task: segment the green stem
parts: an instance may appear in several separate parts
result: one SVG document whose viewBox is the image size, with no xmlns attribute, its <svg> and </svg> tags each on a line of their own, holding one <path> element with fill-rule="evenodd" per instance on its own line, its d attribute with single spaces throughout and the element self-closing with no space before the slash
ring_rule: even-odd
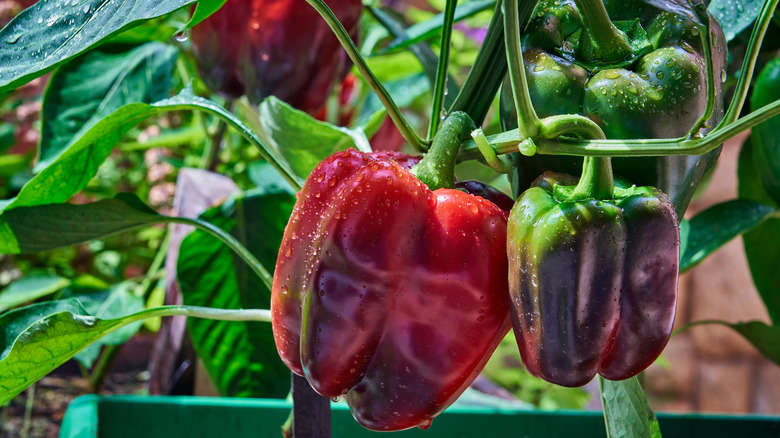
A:
<svg viewBox="0 0 780 438">
<path fill-rule="evenodd" d="M 34 383 L 28 387 L 26 393 L 26 398 L 25 409 L 22 427 L 20 433 L 20 438 L 28 438 L 30 432 L 32 412 L 34 408 L 35 392 L 36 388 L 36 384 Z"/>
<path fill-rule="evenodd" d="M 336 36 L 350 58 L 365 80 L 376 94 L 387 110 L 388 114 L 402 135 L 417 151 L 422 151 L 424 142 L 411 127 L 406 119 L 405 119 L 385 88 L 371 71 L 346 30 L 332 11 L 322 0 L 305 0 L 322 16 Z"/>
<path fill-rule="evenodd" d="M 608 199 L 612 198 L 614 185 L 613 175 L 610 157 L 597 157 L 585 156 L 583 164 L 583 173 L 569 200 L 574 201 L 589 199 Z"/>
<path fill-rule="evenodd" d="M 588 61 L 596 60 L 606 62 L 623 61 L 631 55 L 632 49 L 627 40 L 625 35 L 616 28 L 609 17 L 602 0 L 574 0 L 583 23 L 583 31 L 580 42 L 580 52 L 587 48 L 583 54 Z M 590 45 L 585 44 L 590 41 Z"/>
<path fill-rule="evenodd" d="M 522 54 L 520 21 L 518 10 L 517 0 L 505 0 L 506 6 L 504 15 L 505 41 L 509 76 L 513 94 L 515 106 L 517 110 L 517 120 L 519 132 L 523 137 L 530 138 L 536 137 L 539 131 L 540 121 L 532 103 L 528 86 Z"/>
<path fill-rule="evenodd" d="M 139 285 L 134 290 L 134 294 L 139 297 L 146 297 L 151 289 L 152 283 L 158 280 L 159 275 L 158 274 L 162 267 L 166 257 L 170 243 L 170 230 L 168 230 L 155 255 L 155 257 Z"/>
<path fill-rule="evenodd" d="M 481 128 L 477 128 L 476 130 L 472 131 L 471 136 L 476 143 L 486 162 L 494 171 L 505 174 L 510 172 L 513 167 L 512 161 L 505 157 L 499 157 L 495 152 Z"/>
<path fill-rule="evenodd" d="M 683 137 L 675 139 L 611 140 L 584 140 L 568 137 L 560 137 L 553 139 L 540 138 L 536 143 L 539 153 L 547 155 L 604 156 L 640 157 L 674 155 L 700 155 L 715 149 L 727 140 L 773 117 L 780 115 L 780 99 L 751 113 L 735 122 L 712 131 L 702 138 L 690 139 Z M 524 139 L 516 129 L 487 137 L 498 155 L 517 152 L 518 144 Z M 482 155 L 473 140 L 463 144 L 457 160 L 462 161 L 477 159 Z"/>
<path fill-rule="evenodd" d="M 122 344 L 118 345 L 106 345 L 104 348 L 89 377 L 89 388 L 91 393 L 99 393 L 102 389 L 105 377 L 111 369 L 117 357 L 121 350 Z"/>
<path fill-rule="evenodd" d="M 699 33 L 702 44 L 705 66 L 705 76 L 707 95 L 706 107 L 704 112 L 690 130 L 687 136 L 688 140 L 700 136 L 700 131 L 705 125 L 710 118 L 714 110 L 716 97 L 715 82 L 715 75 L 713 61 L 710 30 L 711 28 L 711 17 L 707 11 L 706 6 L 702 3 L 698 3 L 692 7 L 703 24 L 699 27 Z"/>
<path fill-rule="evenodd" d="M 741 73 L 738 79 L 733 98 L 725 115 L 718 127 L 734 122 L 738 117 L 746 100 L 751 81 L 764 36 L 778 2 L 778 0 L 766 0 L 760 15 L 753 28 L 743 63 Z"/>
<path fill-rule="evenodd" d="M 475 127 L 473 122 L 468 115 L 462 112 L 454 112 L 447 117 L 433 140 L 431 147 L 421 161 L 412 168 L 412 173 L 416 176 L 432 190 L 454 187 L 454 169 L 461 143 Z"/>
<path fill-rule="evenodd" d="M 246 247 L 245 247 L 233 236 L 219 227 L 203 220 L 180 217 L 171 217 L 171 222 L 180 223 L 194 226 L 207 232 L 213 235 L 223 242 L 243 260 L 247 263 L 252 270 L 261 280 L 268 289 L 272 291 L 273 277 Z"/>
<path fill-rule="evenodd" d="M 433 99 L 432 110 L 428 133 L 428 138 L 432 138 L 438 130 L 439 124 L 442 118 L 444 95 L 448 74 L 448 70 L 452 30 L 457 0 L 447 0 L 444 13 L 444 18 L 442 30 L 441 44 L 433 93 Z"/>
<path fill-rule="evenodd" d="M 122 326 L 148 318 L 174 316 L 183 316 L 226 321 L 246 321 L 271 322 L 271 311 L 266 309 L 219 309 L 195 306 L 175 305 L 170 306 L 161 306 L 141 311 L 123 320 Z"/>
</svg>

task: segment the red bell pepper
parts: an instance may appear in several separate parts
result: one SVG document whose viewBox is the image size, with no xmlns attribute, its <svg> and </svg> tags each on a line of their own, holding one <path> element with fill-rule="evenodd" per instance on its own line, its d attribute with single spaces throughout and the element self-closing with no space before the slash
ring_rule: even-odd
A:
<svg viewBox="0 0 780 438">
<path fill-rule="evenodd" d="M 299 109 L 313 114 L 322 108 L 334 85 L 348 73 L 351 63 L 334 34 L 314 8 L 300 0 L 229 0 L 221 9 L 192 29 L 191 36 L 193 53 L 204 81 L 214 90 L 231 99 L 244 95 L 257 104 L 267 97 L 273 95 Z M 362 5 L 361 0 L 328 0 L 328 4 L 355 41 L 357 35 Z"/>
<path fill-rule="evenodd" d="M 509 327 L 508 276 L 506 250 L 506 212 L 487 199 L 451 188 L 430 189 L 407 169 L 417 160 L 402 154 L 388 152 L 370 154 L 349 150 L 334 154 L 316 167 L 301 190 L 283 239 L 275 271 L 271 306 L 273 330 L 281 358 L 293 372 L 306 377 L 317 392 L 328 397 L 345 396 L 357 421 L 369 429 L 389 431 L 428 426 L 432 418 L 449 406 L 474 380 Z"/>
</svg>

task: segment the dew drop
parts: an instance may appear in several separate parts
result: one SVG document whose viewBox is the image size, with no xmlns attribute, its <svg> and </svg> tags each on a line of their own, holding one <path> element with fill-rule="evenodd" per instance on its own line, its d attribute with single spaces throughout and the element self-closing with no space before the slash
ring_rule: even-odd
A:
<svg viewBox="0 0 780 438">
<path fill-rule="evenodd" d="M 190 31 L 191 30 L 187 29 L 175 35 L 175 37 L 176 41 L 181 42 L 185 42 L 189 39 L 190 35 Z"/>
</svg>

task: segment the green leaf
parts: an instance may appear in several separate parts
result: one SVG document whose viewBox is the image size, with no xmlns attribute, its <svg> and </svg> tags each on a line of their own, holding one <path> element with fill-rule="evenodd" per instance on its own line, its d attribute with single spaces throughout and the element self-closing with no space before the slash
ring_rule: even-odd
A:
<svg viewBox="0 0 780 438">
<path fill-rule="evenodd" d="M 0 325 L 2 332 L 0 339 L 0 373 L 3 377 L 0 381 L 0 405 L 4 404 L 28 386 L 71 358 L 85 347 L 99 338 L 138 318 L 131 317 L 109 320 L 100 320 L 89 314 L 76 298 L 66 300 L 50 301 L 7 312 L 0 317 Z"/>
<path fill-rule="evenodd" d="M 221 8 L 227 0 L 214 0 L 209 2 L 200 1 L 190 21 L 187 26 L 188 29 L 196 25 Z"/>
<path fill-rule="evenodd" d="M 140 311 L 121 318 L 109 319 L 100 319 L 90 314 L 78 300 L 72 298 L 65 300 L 49 301 L 10 311 L 0 316 L 0 396 L 0 406 L 5 404 L 28 386 L 58 367 L 95 341 L 125 326 L 147 318 L 177 315 L 228 320 L 237 320 L 268 321 L 271 313 L 266 310 L 251 310 L 237 311 L 197 308 L 185 306 L 168 306 Z"/>
<path fill-rule="evenodd" d="M 263 397 L 284 398 L 289 390 L 289 371 L 280 360 L 274 344 L 272 332 L 267 325 L 250 322 L 236 323 L 188 319 L 188 329 L 198 355 L 203 361 L 219 392 L 224 396 Z M 243 262 L 237 261 L 229 249 L 211 236 L 196 230 L 182 242 L 178 260 L 178 278 L 185 304 L 233 309 L 240 308 L 268 308 L 270 304 L 270 292 Z M 267 267 L 274 266 L 284 228 L 291 212 L 294 201 L 292 191 L 270 187 L 256 190 L 236 198 L 224 206 L 213 208 L 200 217 L 218 225 L 231 232 Z"/>
<path fill-rule="evenodd" d="M 681 257 L 680 270 L 684 271 L 691 268 L 732 239 L 752 229 L 776 213 L 776 209 L 771 206 L 747 199 L 736 199 L 713 206 L 698 214 L 689 221 L 689 230 L 686 247 Z"/>
<path fill-rule="evenodd" d="M 42 75 L 56 66 L 96 46 L 111 37 L 148 20 L 163 16 L 184 7 L 194 4 L 197 0 L 146 0 L 128 1 L 86 0 L 75 2 L 64 0 L 40 1 L 15 17 L 0 33 L 0 66 L 0 91 L 12 89 Z M 207 8 L 215 8 L 214 4 L 224 2 L 220 0 L 199 0 Z"/>
<path fill-rule="evenodd" d="M 22 187 L 17 197 L 9 200 L 0 201 L 0 214 L 14 207 L 30 206 L 65 202 L 84 187 L 96 174 L 99 167 L 111 153 L 114 147 L 132 127 L 149 118 L 164 112 L 179 110 L 196 110 L 209 112 L 218 116 L 237 129 L 242 135 L 259 148 L 263 157 L 280 169 L 299 187 L 303 183 L 294 176 L 286 163 L 279 160 L 275 153 L 248 127 L 232 114 L 212 101 L 193 95 L 191 88 L 186 88 L 176 96 L 150 104 L 136 103 L 124 105 L 96 123 L 80 137 L 74 139 L 65 150 Z M 0 220 L 0 237 L 8 238 L 10 230 Z"/>
<path fill-rule="evenodd" d="M 160 215 L 146 205 L 134 194 L 120 193 L 114 198 L 81 205 L 63 204 L 51 204 L 36 206 L 14 208 L 6 211 L 0 217 L 0 230 L 5 229 L 10 232 L 0 243 L 0 253 L 33 253 L 72 245 L 96 239 L 135 228 L 175 220 L 174 218 Z"/>
<path fill-rule="evenodd" d="M 305 113 L 272 96 L 263 101 L 259 107 L 259 116 L 261 125 L 268 143 L 276 149 L 280 155 L 286 159 L 292 169 L 298 177 L 306 178 L 316 165 L 333 153 L 352 147 L 364 151 L 371 151 L 370 146 L 363 131 L 334 126 L 317 120 Z"/>
<path fill-rule="evenodd" d="M 414 44 L 431 39 L 441 33 L 444 20 L 444 14 L 440 13 L 430 19 L 420 23 L 417 23 L 407 28 L 403 34 L 397 36 L 395 40 L 391 42 L 384 52 L 390 52 L 402 49 Z M 471 1 L 460 4 L 456 8 L 454 17 L 454 21 L 457 22 L 493 7 L 497 2 L 494 0 L 485 0 L 481 1 Z"/>
<path fill-rule="evenodd" d="M 0 313 L 17 306 L 54 293 L 64 288 L 70 284 L 69 280 L 60 276 L 43 272 L 33 272 L 18 280 L 11 284 L 0 292 Z"/>
<path fill-rule="evenodd" d="M 722 28 L 728 41 L 730 41 L 740 32 L 753 23 L 760 13 L 763 6 L 763 2 L 754 0 L 712 0 L 709 5 L 708 10 L 715 17 Z"/>
<path fill-rule="evenodd" d="M 746 256 L 754 283 L 766 307 L 773 325 L 780 325 L 780 270 L 777 265 L 780 260 L 780 218 L 770 218 L 743 235 L 743 240 Z M 746 199 L 752 199 L 770 205 L 774 205 L 765 190 L 760 177 L 756 171 L 751 141 L 747 140 L 740 153 L 738 166 L 739 196 Z"/>
<path fill-rule="evenodd" d="M 780 204 L 780 135 L 780 117 L 775 117 L 752 128 L 751 133 L 751 139 L 753 150 L 754 165 L 765 190 L 775 203 Z M 780 58 L 775 58 L 764 67 L 754 83 L 750 101 L 751 109 L 755 111 L 775 101 L 780 99 Z"/>
<path fill-rule="evenodd" d="M 64 294 L 62 298 L 74 298 L 78 300 L 89 314 L 102 319 L 112 319 L 125 317 L 130 314 L 144 310 L 145 304 L 143 299 L 135 295 L 132 291 L 134 284 L 126 282 L 113 285 L 109 290 L 99 290 L 84 288 L 71 288 Z M 73 357 L 87 368 L 91 368 L 100 353 L 102 347 L 108 345 L 121 345 L 134 336 L 143 324 L 142 320 L 123 326 L 92 343 Z"/>
<path fill-rule="evenodd" d="M 172 84 L 172 75 L 178 53 L 175 47 L 154 41 L 119 53 L 94 50 L 72 61 L 54 73 L 43 97 L 42 117 L 45 122 L 42 126 L 39 161 L 36 168 L 44 168 L 66 149 L 73 138 L 79 138 L 101 120 L 124 105 L 132 103 L 151 103 L 168 97 Z"/>
<path fill-rule="evenodd" d="M 601 394 L 608 438 L 660 438 L 661 434 L 658 422 L 648 402 L 637 377 L 621 381 L 610 381 L 599 376 L 598 381 Z"/>
<path fill-rule="evenodd" d="M 752 344 L 757 348 L 762 355 L 776 364 L 780 366 L 780 327 L 776 326 L 770 326 L 763 322 L 759 321 L 750 321 L 745 323 L 727 324 L 741 334 Z"/>
</svg>

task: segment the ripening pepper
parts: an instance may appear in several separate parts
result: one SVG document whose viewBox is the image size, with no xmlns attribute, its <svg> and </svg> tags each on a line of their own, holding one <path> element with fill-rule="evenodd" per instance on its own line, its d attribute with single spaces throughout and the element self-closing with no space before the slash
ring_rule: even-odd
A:
<svg viewBox="0 0 780 438">
<path fill-rule="evenodd" d="M 236 98 L 245 95 L 254 103 L 258 103 L 272 94 L 296 108 L 314 114 L 323 107 L 334 85 L 341 81 L 348 72 L 351 62 L 332 31 L 315 9 L 301 0 L 229 0 L 222 8 L 191 30 L 192 51 L 203 79 L 210 88 L 229 98 Z M 326 2 L 355 41 L 357 36 L 362 5 L 361 0 L 330 0 Z"/>
<path fill-rule="evenodd" d="M 455 401 L 476 377 L 510 327 L 506 249 L 506 212 L 490 201 L 511 202 L 476 182 L 464 185 L 464 190 L 436 186 L 433 180 L 426 185 L 408 169 L 417 162 L 417 158 L 393 152 L 367 153 L 350 150 L 334 154 L 319 164 L 305 181 L 285 231 L 274 275 L 271 305 L 273 331 L 280 357 L 293 372 L 306 377 L 316 392 L 329 397 L 344 397 L 357 421 L 368 429 L 387 431 L 429 426 L 432 419 Z M 437 145 L 436 139 L 430 153 L 414 169 L 424 169 Z M 451 144 L 457 148 L 463 136 L 455 135 Z M 444 185 L 453 187 L 451 172 Z M 465 192 L 473 189 L 488 199 Z M 441 130 L 447 131 L 449 118 Z"/>
<path fill-rule="evenodd" d="M 508 254 L 510 266 L 510 290 L 514 330 L 522 359 L 529 372 L 550 382 L 565 386 L 582 386 L 598 374 L 609 380 L 627 379 L 642 371 L 656 359 L 669 340 L 675 312 L 680 244 L 677 216 L 667 196 L 655 188 L 645 187 L 613 188 L 608 199 L 576 195 L 577 178 L 547 171 L 518 199 L 510 214 L 508 225 Z"/>
<path fill-rule="evenodd" d="M 523 32 L 523 56 L 532 103 L 539 117 L 563 114 L 582 114 L 599 124 L 608 139 L 673 138 L 686 135 L 705 112 L 707 104 L 706 64 L 698 17 L 687 1 L 621 0 L 604 0 L 604 5 L 615 26 L 626 33 L 634 51 L 632 58 L 612 60 L 590 59 L 583 35 L 583 21 L 573 0 L 540 0 L 530 22 Z M 700 179 L 712 168 L 720 150 L 701 156 L 674 156 L 654 158 L 613 158 L 616 175 L 640 185 L 652 185 L 667 193 L 679 212 L 684 211 Z M 544 171 L 552 170 L 575 174 L 582 166 L 582 157 L 540 156 L 527 157 L 517 155 L 519 166 L 514 179 L 520 193 Z M 724 33 L 715 19 L 710 19 L 710 44 L 714 74 L 715 103 L 703 135 L 723 117 L 722 81 L 727 55 Z M 518 126 L 511 90 L 506 80 L 501 95 L 501 122 L 507 130 Z"/>
</svg>

